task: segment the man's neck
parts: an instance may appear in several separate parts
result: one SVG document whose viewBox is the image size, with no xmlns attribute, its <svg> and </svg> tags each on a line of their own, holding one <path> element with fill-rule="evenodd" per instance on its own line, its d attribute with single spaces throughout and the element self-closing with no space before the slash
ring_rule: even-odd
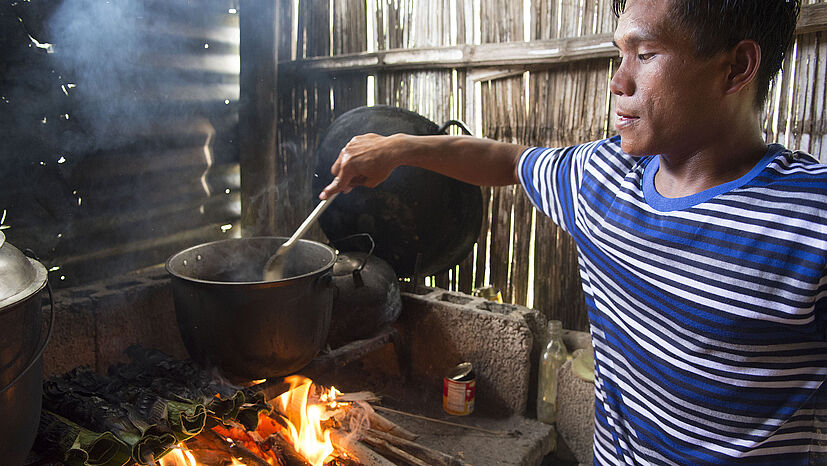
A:
<svg viewBox="0 0 827 466">
<path fill-rule="evenodd" d="M 730 137 L 713 145 L 687 153 L 676 155 L 664 154 L 660 155 L 660 166 L 654 180 L 656 190 L 664 197 L 675 198 L 688 196 L 737 179 L 749 172 L 761 159 L 768 148 L 758 133 L 750 137 Z"/>
</svg>

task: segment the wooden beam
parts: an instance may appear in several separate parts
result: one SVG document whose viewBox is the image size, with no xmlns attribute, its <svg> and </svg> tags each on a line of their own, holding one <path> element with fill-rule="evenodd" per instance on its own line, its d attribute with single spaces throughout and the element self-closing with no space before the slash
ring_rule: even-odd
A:
<svg viewBox="0 0 827 466">
<path fill-rule="evenodd" d="M 315 72 L 370 71 L 384 70 L 453 68 L 502 67 L 523 67 L 527 69 L 537 65 L 543 65 L 602 57 L 614 57 L 619 54 L 612 44 L 612 34 L 603 34 L 576 38 L 523 42 L 516 42 L 409 49 L 395 49 L 376 52 L 323 57 L 280 63 L 284 71 L 299 73 Z"/>
<path fill-rule="evenodd" d="M 612 42 L 612 33 L 573 38 L 523 42 L 516 42 L 407 49 L 394 49 L 370 53 L 350 54 L 283 62 L 279 64 L 284 71 L 301 74 L 314 72 L 333 73 L 348 71 L 375 71 L 456 68 L 508 68 L 512 73 L 519 71 L 514 69 L 530 70 L 552 65 L 596 58 L 611 58 L 619 56 Z M 827 3 L 803 5 L 795 34 L 803 34 L 827 30 Z"/>
<path fill-rule="evenodd" d="M 278 108 L 276 97 L 278 66 L 278 16 L 275 0 L 239 0 L 240 56 L 240 94 L 238 131 L 240 148 L 241 203 L 242 207 L 241 219 L 242 235 L 252 236 L 273 234 L 276 223 L 276 207 L 275 188 L 277 180 L 276 159 L 276 130 L 278 118 Z"/>
<path fill-rule="evenodd" d="M 817 32 L 827 30 L 827 3 L 819 3 L 821 4 L 802 5 L 796 29 L 796 34 L 803 34 Z"/>
</svg>

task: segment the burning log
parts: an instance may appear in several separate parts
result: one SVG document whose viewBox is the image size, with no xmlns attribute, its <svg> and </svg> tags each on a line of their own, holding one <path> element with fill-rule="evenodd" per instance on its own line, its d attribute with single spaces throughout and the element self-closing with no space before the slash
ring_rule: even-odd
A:
<svg viewBox="0 0 827 466">
<path fill-rule="evenodd" d="M 333 444 L 336 448 L 345 452 L 361 464 L 365 466 L 394 466 L 394 463 L 385 458 L 369 448 L 361 442 L 352 438 L 352 436 L 337 430 L 331 430 L 330 438 Z"/>
<path fill-rule="evenodd" d="M 267 438 L 267 442 L 271 444 L 273 448 L 278 450 L 283 456 L 285 460 L 285 466 L 311 466 L 311 463 L 309 462 L 297 452 L 291 443 L 286 440 L 279 434 L 274 434 Z"/>
<path fill-rule="evenodd" d="M 246 447 L 235 442 L 228 442 L 218 433 L 211 429 L 207 429 L 200 437 L 214 445 L 224 445 L 231 456 L 237 458 L 248 466 L 272 466 L 265 459 Z M 282 462 L 285 466 L 289 466 L 290 462 Z M 284 458 L 275 458 L 278 462 Z"/>
</svg>

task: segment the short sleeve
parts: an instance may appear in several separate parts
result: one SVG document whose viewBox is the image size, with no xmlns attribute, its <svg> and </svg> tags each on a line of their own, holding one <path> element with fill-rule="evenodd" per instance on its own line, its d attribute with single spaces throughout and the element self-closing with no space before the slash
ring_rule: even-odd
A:
<svg viewBox="0 0 827 466">
<path fill-rule="evenodd" d="M 536 147 L 529 148 L 522 153 L 519 161 L 518 170 L 520 182 L 534 206 L 549 217 L 563 229 L 571 233 L 575 223 L 577 193 L 580 187 L 585 167 L 592 154 L 605 141 L 596 141 L 580 145 L 557 149 Z"/>
</svg>

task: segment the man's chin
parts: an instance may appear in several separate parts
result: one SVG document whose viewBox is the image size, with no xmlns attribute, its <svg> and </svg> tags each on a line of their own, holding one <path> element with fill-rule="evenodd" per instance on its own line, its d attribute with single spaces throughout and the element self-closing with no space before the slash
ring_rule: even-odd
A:
<svg viewBox="0 0 827 466">
<path fill-rule="evenodd" d="M 624 138 L 621 133 L 621 147 L 624 153 L 633 157 L 642 157 L 658 153 L 652 150 L 640 141 L 630 137 Z"/>
</svg>

